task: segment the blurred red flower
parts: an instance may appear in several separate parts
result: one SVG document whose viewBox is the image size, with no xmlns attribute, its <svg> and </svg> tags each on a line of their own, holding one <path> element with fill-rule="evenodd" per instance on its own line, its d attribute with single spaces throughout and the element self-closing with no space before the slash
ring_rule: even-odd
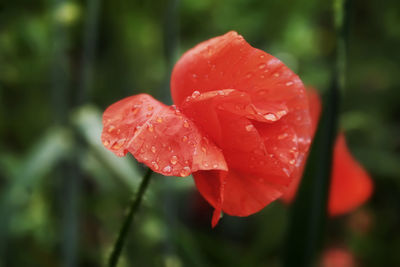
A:
<svg viewBox="0 0 400 267">
<path fill-rule="evenodd" d="M 330 193 L 328 201 L 328 213 L 332 216 L 345 214 L 355 209 L 366 201 L 371 196 L 373 189 L 372 181 L 368 174 L 363 168 L 352 156 L 347 147 L 344 134 L 342 132 L 337 135 L 334 147 L 332 173 L 330 188 Z M 310 112 L 312 120 L 313 135 L 316 130 L 321 109 L 321 102 L 319 97 L 315 90 L 309 89 L 308 91 L 310 107 Z M 294 177 L 294 180 L 282 197 L 282 200 L 287 203 L 291 203 L 293 201 L 302 177 L 301 174 Z M 300 172 L 303 172 L 300 167 Z"/>
<path fill-rule="evenodd" d="M 316 123 L 312 125 L 313 106 L 310 107 L 306 91 L 300 79 L 278 59 L 262 51 L 252 47 L 237 32 L 231 32 L 201 43 L 184 54 L 174 68 L 171 79 L 171 95 L 176 106 L 168 107 L 146 94 L 135 95 L 124 99 L 112 105 L 104 111 L 102 141 L 105 146 L 119 156 L 124 156 L 128 151 L 139 161 L 149 166 L 153 171 L 169 176 L 186 176 L 193 174 L 197 188 L 205 199 L 215 208 L 212 223 L 214 227 L 219 220 L 221 211 L 233 216 L 247 216 L 260 210 L 271 202 L 281 197 L 293 180 L 299 181 Z"/>
<path fill-rule="evenodd" d="M 318 266 L 323 267 L 354 267 L 358 266 L 356 259 L 353 253 L 350 251 L 346 249 L 342 248 L 329 248 L 324 251 L 321 258 L 320 262 Z"/>
</svg>

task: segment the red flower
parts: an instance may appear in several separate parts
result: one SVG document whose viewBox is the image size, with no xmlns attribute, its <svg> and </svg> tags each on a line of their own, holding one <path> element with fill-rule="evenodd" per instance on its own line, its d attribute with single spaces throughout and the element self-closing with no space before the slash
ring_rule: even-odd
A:
<svg viewBox="0 0 400 267">
<path fill-rule="evenodd" d="M 333 160 L 332 173 L 329 198 L 328 203 L 328 213 L 332 216 L 344 214 L 355 209 L 367 200 L 371 196 L 373 189 L 372 181 L 368 174 L 357 161 L 353 158 L 348 149 L 346 143 L 344 133 L 339 133 L 335 143 L 333 154 Z M 309 93 L 310 113 L 312 118 L 313 132 L 315 132 L 321 110 L 320 98 L 316 92 L 310 88 Z M 292 202 L 301 180 L 301 174 L 302 170 L 300 168 L 300 175 L 294 177 L 294 181 L 282 197 L 282 200 L 287 203 Z"/>
<path fill-rule="evenodd" d="M 102 137 L 103 144 L 119 156 L 125 155 L 128 151 L 139 161 L 147 165 L 155 171 L 164 175 L 185 176 L 193 174 L 197 188 L 205 199 L 215 208 L 212 222 L 213 226 L 218 222 L 221 211 L 231 215 L 242 216 L 253 214 L 281 196 L 291 182 L 301 171 L 309 147 L 312 134 L 312 128 L 306 91 L 300 79 L 280 61 L 267 53 L 252 47 L 237 32 L 230 32 L 222 36 L 211 39 L 202 43 L 185 53 L 175 66 L 171 79 L 171 93 L 176 106 L 168 107 L 145 94 L 128 97 L 112 105 L 105 111 L 103 119 L 104 127 Z"/>
</svg>

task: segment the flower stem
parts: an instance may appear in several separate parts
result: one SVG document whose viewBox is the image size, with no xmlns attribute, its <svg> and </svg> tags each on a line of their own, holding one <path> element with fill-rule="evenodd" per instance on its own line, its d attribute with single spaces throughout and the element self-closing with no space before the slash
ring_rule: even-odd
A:
<svg viewBox="0 0 400 267">
<path fill-rule="evenodd" d="M 122 227 L 119 232 L 118 237 L 115 243 L 111 254 L 108 262 L 108 266 L 111 267 L 117 266 L 117 264 L 127 236 L 134 216 L 139 208 L 144 194 L 148 186 L 153 171 L 149 168 L 143 178 L 140 185 L 137 193 L 135 197 L 133 198 L 129 207 L 129 210 L 124 220 Z"/>
</svg>

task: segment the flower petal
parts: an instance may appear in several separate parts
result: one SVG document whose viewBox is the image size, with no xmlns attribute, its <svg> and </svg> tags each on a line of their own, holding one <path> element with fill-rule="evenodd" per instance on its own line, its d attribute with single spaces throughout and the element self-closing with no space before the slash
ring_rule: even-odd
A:
<svg viewBox="0 0 400 267">
<path fill-rule="evenodd" d="M 308 110 L 308 105 L 304 86 L 298 77 L 278 59 L 258 49 L 251 47 L 243 37 L 232 31 L 226 34 L 201 43 L 184 54 L 177 63 L 174 68 L 171 79 L 171 93 L 175 104 L 180 106 L 187 97 L 192 95 L 195 90 L 201 93 L 226 89 L 233 89 L 247 93 L 251 96 L 252 102 L 256 107 L 260 108 L 283 104 L 290 110 Z M 309 119 L 307 116 L 303 119 Z"/>
<path fill-rule="evenodd" d="M 333 167 L 328 209 L 331 216 L 340 215 L 352 211 L 362 204 L 371 196 L 373 189 L 372 181 L 369 175 L 357 161 L 351 155 L 347 147 L 345 138 L 343 133 L 340 133 L 336 141 L 334 150 Z"/>
<path fill-rule="evenodd" d="M 311 139 L 314 137 L 317 127 L 321 111 L 322 106 L 321 105 L 321 100 L 317 91 L 312 88 L 308 88 L 307 93 L 309 103 L 310 113 L 312 125 L 311 130 L 312 134 Z M 306 164 L 302 164 L 299 168 L 295 169 L 293 175 L 293 182 L 289 186 L 282 197 L 281 196 L 282 201 L 288 204 L 292 202 L 297 192 L 303 173 Z M 306 151 L 299 155 L 299 159 L 305 162 L 308 156 L 308 152 Z"/>
<path fill-rule="evenodd" d="M 182 112 L 186 115 L 221 148 L 229 168 L 228 172 L 197 172 L 193 174 L 198 189 L 211 205 L 215 207 L 217 214 L 220 209 L 229 215 L 246 216 L 255 213 L 280 196 L 292 179 L 291 174 L 296 167 L 298 156 L 298 140 L 294 129 L 284 121 L 285 116 L 278 117 L 274 120 L 265 119 L 263 115 L 265 111 L 254 107 L 248 94 L 230 89 L 209 92 L 198 94 L 194 97 L 187 98 L 181 106 Z M 275 105 L 268 112 L 279 112 Z M 261 137 L 259 129 L 265 133 L 265 137 Z"/>
<path fill-rule="evenodd" d="M 147 165 L 154 171 L 169 176 L 187 176 L 198 170 L 227 170 L 227 166 L 222 153 L 218 147 L 203 134 L 202 134 L 194 123 L 178 110 L 164 105 L 147 94 L 141 94 L 134 96 L 128 97 L 112 105 L 104 112 L 103 119 L 103 126 L 102 141 L 105 146 L 119 156 L 124 156 L 128 151 L 139 161 Z"/>
</svg>

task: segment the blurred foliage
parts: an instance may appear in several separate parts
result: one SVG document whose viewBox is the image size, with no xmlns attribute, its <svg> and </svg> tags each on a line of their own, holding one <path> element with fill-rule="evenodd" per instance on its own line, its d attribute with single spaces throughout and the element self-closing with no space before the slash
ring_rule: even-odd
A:
<svg viewBox="0 0 400 267">
<path fill-rule="evenodd" d="M 182 53 L 199 42 L 232 30 L 238 31 L 253 45 L 278 57 L 297 73 L 306 84 L 322 91 L 328 88 L 334 36 L 330 1 L 302 0 L 293 1 L 219 0 L 146 0 L 129 1 L 15 0 L 0 4 L 0 266 L 101 266 L 105 263 L 121 223 L 125 208 L 142 174 L 142 169 L 132 157 L 116 158 L 100 145 L 101 113 L 108 105 L 126 96 L 145 91 L 170 104 L 168 84 L 172 65 Z M 400 266 L 400 114 L 400 51 L 400 21 L 398 0 L 378 1 L 353 1 L 349 34 L 348 83 L 341 105 L 341 126 L 346 132 L 350 149 L 371 174 L 375 183 L 375 193 L 369 203 L 352 214 L 330 220 L 327 232 L 326 248 L 341 247 L 351 251 L 360 266 Z M 278 202 L 247 218 L 224 217 L 216 229 L 210 227 L 211 208 L 196 193 L 191 179 L 169 178 L 156 176 L 131 232 L 120 266 L 280 266 L 287 221 L 287 209 Z"/>
</svg>

